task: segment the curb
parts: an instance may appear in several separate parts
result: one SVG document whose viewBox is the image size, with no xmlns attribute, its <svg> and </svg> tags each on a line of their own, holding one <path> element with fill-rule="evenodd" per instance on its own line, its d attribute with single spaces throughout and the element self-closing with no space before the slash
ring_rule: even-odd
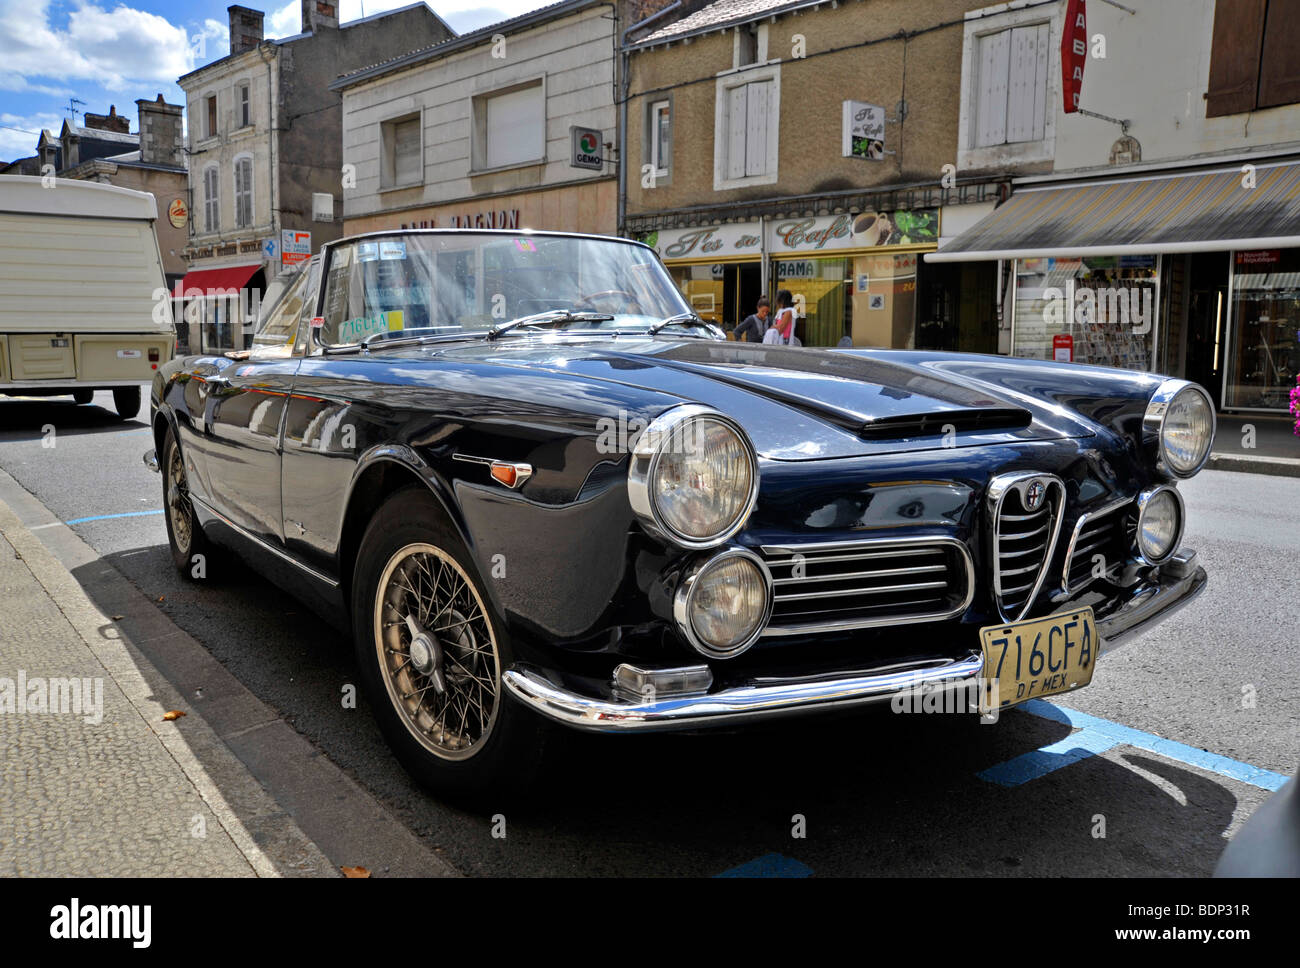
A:
<svg viewBox="0 0 1300 968">
<path fill-rule="evenodd" d="M 1249 457 L 1212 453 L 1206 469 L 1269 475 L 1274 476 L 1300 477 L 1300 459 L 1264 457 Z"/>
</svg>

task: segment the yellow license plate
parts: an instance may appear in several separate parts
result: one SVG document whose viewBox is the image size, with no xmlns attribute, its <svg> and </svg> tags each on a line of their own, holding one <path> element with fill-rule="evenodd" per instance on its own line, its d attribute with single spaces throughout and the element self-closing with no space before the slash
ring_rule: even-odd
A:
<svg viewBox="0 0 1300 968">
<path fill-rule="evenodd" d="M 1091 607 L 1039 619 L 1003 625 L 985 626 L 980 631 L 985 662 L 983 678 L 997 681 L 997 708 L 1006 708 L 1032 699 L 1050 696 L 1080 688 L 1091 682 L 1098 654 L 1099 641 Z M 987 686 L 981 691 L 983 712 L 993 706 L 991 690 Z"/>
</svg>

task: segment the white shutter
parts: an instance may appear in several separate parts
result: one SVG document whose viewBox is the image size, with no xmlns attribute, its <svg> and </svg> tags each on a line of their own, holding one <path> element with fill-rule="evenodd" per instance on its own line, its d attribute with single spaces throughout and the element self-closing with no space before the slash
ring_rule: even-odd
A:
<svg viewBox="0 0 1300 968">
<path fill-rule="evenodd" d="M 728 89 L 727 126 L 727 163 L 726 178 L 731 179 L 743 178 L 746 173 L 747 85 L 741 85 Z"/>
<path fill-rule="evenodd" d="M 768 138 L 768 117 L 772 84 L 771 80 L 747 84 L 745 171 L 746 176 L 767 174 L 769 149 Z"/>
<path fill-rule="evenodd" d="M 422 173 L 420 169 L 421 157 L 421 142 L 420 119 L 414 118 L 397 123 L 393 129 L 394 159 L 394 184 L 418 183 L 421 179 Z"/>
<path fill-rule="evenodd" d="M 1050 24 L 1044 23 L 1037 26 L 1037 62 L 1034 86 L 1034 124 L 1032 140 L 1042 140 L 1046 135 L 1046 121 L 1048 82 L 1048 74 L 1050 59 Z"/>
<path fill-rule="evenodd" d="M 218 192 L 219 176 L 218 169 L 214 166 L 205 170 L 204 177 L 205 219 L 205 230 L 211 233 L 219 230 L 219 197 Z"/>
<path fill-rule="evenodd" d="M 1010 30 L 984 36 L 979 39 L 979 81 L 975 147 L 983 147 L 1005 143 L 1007 139 L 1007 118 L 1008 84 L 1010 60 Z"/>
<path fill-rule="evenodd" d="M 1043 140 L 1045 132 L 1045 111 L 1048 53 L 1048 24 L 1032 25 L 1011 30 L 1010 76 L 1008 101 L 1006 141 L 1011 143 Z"/>
<path fill-rule="evenodd" d="M 545 123 L 545 108 L 542 85 L 538 84 L 490 97 L 486 102 L 486 167 L 495 167 L 542 159 L 545 153 L 544 133 Z"/>
</svg>

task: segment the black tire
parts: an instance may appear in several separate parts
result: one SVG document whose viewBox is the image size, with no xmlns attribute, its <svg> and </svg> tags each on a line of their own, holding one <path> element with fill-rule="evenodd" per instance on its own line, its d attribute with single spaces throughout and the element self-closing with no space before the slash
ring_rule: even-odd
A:
<svg viewBox="0 0 1300 968">
<path fill-rule="evenodd" d="M 117 387 L 112 390 L 115 410 L 122 419 L 132 419 L 138 414 L 141 406 L 141 389 L 138 385 L 133 387 Z"/>
<path fill-rule="evenodd" d="M 379 726 L 396 757 L 417 782 L 446 799 L 477 806 L 497 805 L 521 795 L 540 769 L 550 725 L 510 696 L 501 678 L 513 658 L 510 643 L 473 560 L 432 495 L 418 487 L 394 493 L 369 522 L 355 561 L 352 600 L 355 650 L 363 686 Z M 423 648 L 419 658 L 433 662 L 428 674 L 420 673 L 412 653 L 414 634 L 405 623 L 408 614 L 417 620 L 418 635 L 431 635 L 438 649 Z M 431 585 L 409 580 L 423 565 L 439 577 Z M 398 696 L 403 687 L 420 694 L 414 703 L 400 703 Z M 391 614 L 397 627 L 385 631 L 378 614 Z M 422 612 L 416 589 L 423 589 L 428 610 Z M 434 670 L 443 672 L 442 691 L 436 689 Z M 486 682 L 495 690 L 489 712 Z M 445 626 L 433 627 L 450 610 Z M 439 612 L 431 618 L 435 599 Z M 388 591 L 381 599 L 381 581 Z"/>
<path fill-rule="evenodd" d="M 94 389 L 75 389 L 72 394 L 76 405 L 85 405 L 92 402 L 94 395 Z"/>
<path fill-rule="evenodd" d="M 164 514 L 171 556 L 175 567 L 184 577 L 195 580 L 205 576 L 212 561 L 214 549 L 199 523 L 189 496 L 188 473 L 174 432 L 169 426 L 164 439 L 160 469 L 163 481 Z"/>
</svg>

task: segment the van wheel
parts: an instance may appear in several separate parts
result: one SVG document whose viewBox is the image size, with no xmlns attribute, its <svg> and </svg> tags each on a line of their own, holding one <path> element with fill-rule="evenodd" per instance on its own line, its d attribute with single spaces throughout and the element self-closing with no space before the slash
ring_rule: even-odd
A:
<svg viewBox="0 0 1300 968">
<path fill-rule="evenodd" d="M 164 496 L 164 514 L 172 559 L 175 567 L 188 579 L 206 575 L 206 567 L 213 550 L 197 519 L 189 493 L 188 478 L 182 454 L 173 432 L 169 426 L 164 441 L 161 467 Z"/>
<path fill-rule="evenodd" d="M 511 645 L 469 553 L 445 517 L 441 505 L 423 489 L 410 488 L 393 495 L 370 521 L 358 551 L 353 582 L 353 615 L 355 647 L 362 683 L 382 732 L 399 761 L 420 784 L 447 798 L 481 806 L 522 791 L 539 769 L 550 726 L 507 694 L 502 677 L 512 658 Z"/>
<path fill-rule="evenodd" d="M 130 419 L 135 417 L 139 412 L 141 405 L 141 387 L 135 387 L 117 387 L 112 390 L 115 410 L 122 419 Z"/>
<path fill-rule="evenodd" d="M 92 402 L 95 392 L 91 389 L 77 389 L 73 391 L 74 402 L 78 405 L 85 405 Z"/>
</svg>

